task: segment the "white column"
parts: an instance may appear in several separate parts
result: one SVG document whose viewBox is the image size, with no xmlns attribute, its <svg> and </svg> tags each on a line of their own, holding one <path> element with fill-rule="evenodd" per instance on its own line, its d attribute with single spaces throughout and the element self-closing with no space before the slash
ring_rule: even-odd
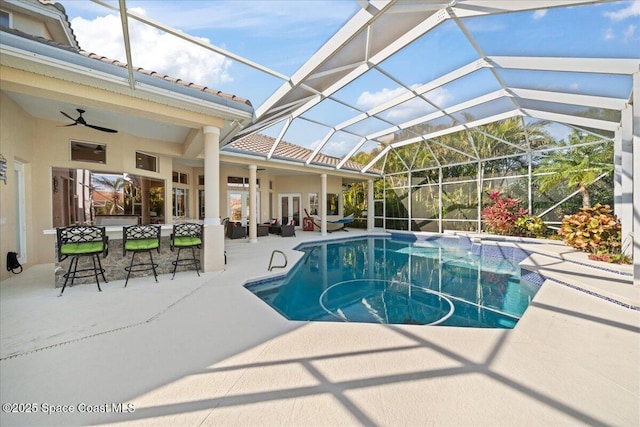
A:
<svg viewBox="0 0 640 427">
<path fill-rule="evenodd" d="M 220 129 L 212 126 L 206 126 L 203 128 L 204 138 L 204 158 L 205 156 L 204 169 L 205 201 L 205 224 L 210 225 L 220 225 L 220 178 L 219 155 L 219 141 Z"/>
<path fill-rule="evenodd" d="M 321 174 L 321 191 L 320 198 L 321 214 L 320 212 L 321 218 L 321 235 L 326 237 L 327 233 L 327 174 Z"/>
<path fill-rule="evenodd" d="M 220 219 L 220 175 L 219 152 L 219 141 L 220 129 L 212 126 L 203 126 L 204 143 L 205 215 L 204 243 L 201 258 L 202 267 L 205 272 L 216 271 L 224 269 L 224 231 Z"/>
<path fill-rule="evenodd" d="M 257 165 L 249 165 L 249 217 L 250 215 L 249 224 L 249 243 L 257 243 L 257 183 L 256 181 L 257 177 Z"/>
<path fill-rule="evenodd" d="M 640 286 L 640 179 L 633 179 L 633 177 L 640 178 L 640 72 L 636 72 L 633 76 L 632 114 L 633 118 L 633 125 L 632 129 L 633 141 L 633 173 L 632 177 L 633 205 L 633 250 L 634 278 L 633 282 L 636 287 Z"/>
<path fill-rule="evenodd" d="M 622 227 L 622 240 L 623 248 L 629 256 L 632 252 L 632 245 L 628 244 L 633 240 L 633 169 L 633 122 L 632 107 L 628 105 L 626 109 L 622 110 L 621 125 L 619 129 L 615 132 L 614 141 L 614 211 L 620 220 Z"/>
<path fill-rule="evenodd" d="M 374 230 L 375 225 L 374 212 L 375 214 L 374 197 L 374 184 L 372 178 L 367 181 L 368 186 L 367 191 L 367 231 L 370 232 Z"/>
</svg>

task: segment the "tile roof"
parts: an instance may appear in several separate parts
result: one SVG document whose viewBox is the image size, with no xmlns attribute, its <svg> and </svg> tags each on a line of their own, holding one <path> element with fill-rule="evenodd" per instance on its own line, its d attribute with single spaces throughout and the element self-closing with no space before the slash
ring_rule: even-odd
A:
<svg viewBox="0 0 640 427">
<path fill-rule="evenodd" d="M 243 98 L 217 90 L 186 81 L 153 71 L 147 70 L 140 67 L 134 67 L 134 70 L 143 74 L 161 79 L 173 83 L 218 96 L 238 102 L 251 106 L 251 102 L 247 99 Z M 89 58 L 95 59 L 110 64 L 124 68 L 127 68 L 127 64 L 120 61 L 112 59 L 82 50 L 79 50 L 78 53 Z"/>
<path fill-rule="evenodd" d="M 78 41 L 74 31 L 72 27 L 67 14 L 66 15 L 66 10 L 62 4 L 54 1 L 48 0 L 38 0 L 39 3 L 45 6 L 50 6 L 56 9 L 61 13 L 64 18 L 64 23 L 67 27 L 73 37 L 73 41 L 76 47 L 79 47 Z"/>
<path fill-rule="evenodd" d="M 248 136 L 235 140 L 221 150 L 224 151 L 231 151 L 262 156 L 266 157 L 271 150 L 276 141 L 275 138 L 259 133 L 255 133 Z M 282 140 L 277 146 L 273 154 L 274 158 L 296 161 L 297 162 L 306 162 L 309 157 L 313 154 L 313 150 L 290 143 Z M 336 167 L 342 159 L 318 153 L 311 163 L 315 165 Z M 348 160 L 343 166 L 342 169 L 349 170 L 360 171 L 366 166 L 359 163 Z"/>
<path fill-rule="evenodd" d="M 16 29 L 4 26 L 0 26 L 0 32 L 5 32 L 54 47 L 60 49 L 76 53 L 83 56 L 126 69 L 128 65 L 120 61 L 102 56 L 76 48 L 76 47 L 54 41 L 48 39 L 40 36 L 35 36 Z M 250 106 L 252 106 L 251 102 L 247 99 L 193 83 L 142 68 L 136 67 L 134 71 L 156 78 L 209 94 L 214 95 Z"/>
</svg>

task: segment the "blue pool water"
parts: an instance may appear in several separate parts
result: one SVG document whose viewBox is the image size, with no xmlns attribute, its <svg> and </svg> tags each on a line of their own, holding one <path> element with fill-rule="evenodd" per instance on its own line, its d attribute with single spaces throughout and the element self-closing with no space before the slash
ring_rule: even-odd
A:
<svg viewBox="0 0 640 427">
<path fill-rule="evenodd" d="M 500 328 L 513 328 L 540 287 L 521 279 L 517 260 L 493 256 L 475 255 L 469 245 L 461 244 L 455 239 L 440 239 L 413 241 L 401 239 L 367 237 L 302 245 L 298 249 L 304 252 L 303 258 L 286 277 L 246 284 L 248 289 L 288 319 L 295 320 L 334 321 Z"/>
</svg>

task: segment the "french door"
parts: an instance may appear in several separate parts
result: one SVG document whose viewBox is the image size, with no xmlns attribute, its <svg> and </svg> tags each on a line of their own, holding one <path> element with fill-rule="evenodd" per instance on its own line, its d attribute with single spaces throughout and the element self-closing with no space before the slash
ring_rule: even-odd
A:
<svg viewBox="0 0 640 427">
<path fill-rule="evenodd" d="M 297 228 L 300 224 L 301 194 L 280 194 L 279 197 L 280 216 L 281 224 L 289 224 L 292 220 Z"/>
<path fill-rule="evenodd" d="M 250 199 L 250 193 L 247 191 L 227 191 L 227 215 L 230 221 L 235 222 L 240 222 L 245 225 L 247 224 L 249 219 Z M 260 207 L 260 193 L 256 193 L 256 206 Z M 257 223 L 260 224 L 260 216 L 259 209 L 257 209 Z"/>
</svg>

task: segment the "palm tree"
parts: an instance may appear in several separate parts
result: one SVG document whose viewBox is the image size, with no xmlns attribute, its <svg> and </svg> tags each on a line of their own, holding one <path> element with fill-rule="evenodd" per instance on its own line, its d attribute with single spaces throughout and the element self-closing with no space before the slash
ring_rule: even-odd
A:
<svg viewBox="0 0 640 427">
<path fill-rule="evenodd" d="M 93 177 L 93 183 L 105 188 L 111 192 L 111 203 L 109 214 L 112 215 L 116 214 L 119 207 L 119 203 L 121 198 L 120 195 L 123 192 L 125 180 L 121 177 L 118 177 L 113 179 L 103 175 L 97 175 Z"/>
<path fill-rule="evenodd" d="M 599 141 L 598 137 L 591 135 L 584 135 L 575 129 L 569 137 L 570 150 L 560 150 L 545 158 L 540 166 L 536 169 L 536 173 L 545 173 L 535 178 L 541 192 L 545 194 L 559 185 L 566 185 L 580 192 L 582 196 L 582 205 L 586 208 L 591 207 L 591 201 L 589 185 L 604 173 L 610 173 L 613 169 L 613 147 L 610 142 L 601 144 L 581 145 L 591 142 Z"/>
</svg>

